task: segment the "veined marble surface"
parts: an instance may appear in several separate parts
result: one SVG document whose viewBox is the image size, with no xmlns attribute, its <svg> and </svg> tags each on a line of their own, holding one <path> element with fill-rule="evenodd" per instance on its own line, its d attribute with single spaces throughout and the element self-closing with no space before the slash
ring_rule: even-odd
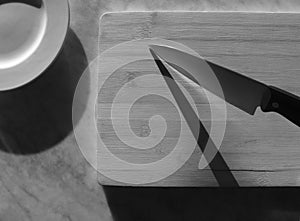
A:
<svg viewBox="0 0 300 221">
<path fill-rule="evenodd" d="M 74 85 L 69 86 L 69 96 L 56 93 L 52 96 L 53 91 L 64 87 L 63 83 L 58 86 L 52 83 L 52 76 L 48 74 L 40 78 L 23 88 L 14 91 L 0 93 L 0 148 L 4 150 L 0 152 L 0 221 L 50 221 L 71 220 L 75 221 L 88 220 L 112 220 L 102 188 L 98 185 L 95 172 L 81 154 L 69 124 L 65 122 L 63 117 L 71 114 L 70 106 L 62 104 L 57 104 L 63 111 L 59 112 L 48 104 L 55 105 L 56 100 L 62 103 L 71 102 L 71 94 Z M 202 1 L 190 0 L 128 0 L 124 1 L 118 0 L 70 0 L 72 38 L 81 43 L 87 59 L 86 63 L 90 62 L 97 56 L 97 49 L 99 18 L 104 12 L 113 11 L 182 10 L 205 11 L 254 11 L 291 12 L 300 11 L 300 0 L 254 0 L 250 1 L 238 0 L 206 0 Z M 41 143 L 48 147 L 39 153 L 24 155 L 6 152 L 32 148 L 30 146 L 37 146 Z M 72 58 L 74 62 L 81 62 L 81 54 L 73 54 L 72 50 L 80 50 L 80 45 L 72 43 L 64 52 L 66 58 Z M 69 78 L 77 81 L 69 70 L 70 76 L 66 77 L 62 82 L 67 82 Z M 39 92 L 48 89 L 48 93 L 39 96 Z M 44 109 L 36 112 L 39 103 Z M 32 101 L 32 97 L 42 99 L 37 102 Z M 45 139 L 54 140 L 48 144 Z M 75 69 L 83 71 L 83 63 L 81 68 Z M 63 67 L 57 71 L 65 71 Z M 54 72 L 58 70 L 54 68 Z"/>
</svg>

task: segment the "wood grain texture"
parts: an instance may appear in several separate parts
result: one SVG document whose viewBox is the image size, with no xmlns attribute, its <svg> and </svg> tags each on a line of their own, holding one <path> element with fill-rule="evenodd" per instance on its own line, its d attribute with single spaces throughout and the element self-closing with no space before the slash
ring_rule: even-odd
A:
<svg viewBox="0 0 300 221">
<path fill-rule="evenodd" d="M 178 42 L 191 48 L 207 59 L 237 71 L 267 84 L 273 85 L 296 94 L 300 95 L 300 14 L 284 13 L 211 13 L 189 12 L 128 12 L 126 13 L 106 13 L 101 19 L 99 48 L 101 52 L 126 41 L 157 37 Z M 220 151 L 238 182 L 240 186 L 298 186 L 300 182 L 300 130 L 282 117 L 272 113 L 268 114 L 262 113 L 259 108 L 253 117 L 230 105 L 227 105 L 228 120 L 225 134 Z M 134 106 L 132 124 L 132 131 L 140 137 L 147 137 L 151 131 L 148 124 L 149 116 L 144 112 L 151 107 L 153 112 L 160 111 L 161 115 L 165 116 L 172 127 L 166 135 L 166 146 L 159 146 L 160 150 L 150 149 L 145 152 L 132 150 L 117 140 L 111 126 L 109 115 L 114 94 L 120 87 L 139 76 L 159 73 L 153 61 L 139 61 L 127 65 L 113 73 L 98 99 L 98 115 L 102 116 L 102 120 L 98 119 L 98 126 L 102 132 L 101 136 L 109 145 L 112 152 L 122 159 L 129 161 L 138 159 L 138 163 L 152 162 L 164 156 L 170 152 L 178 134 L 176 130 L 176 122 L 180 121 L 178 113 L 170 111 L 171 106 L 165 101 L 155 97 L 137 102 Z M 145 185 L 156 186 L 217 186 L 218 184 L 209 168 L 198 171 L 197 167 L 201 153 L 196 149 L 189 161 L 175 173 L 160 181 Z M 181 78 L 173 73 L 179 83 L 185 87 L 193 99 L 199 115 L 204 122 L 210 119 L 210 109 L 202 89 Z M 132 93 L 138 93 L 148 84 L 157 91 L 164 91 L 169 89 L 153 79 L 153 82 L 133 81 L 127 85 Z M 131 185 L 114 181 L 99 174 L 99 182 L 104 185 Z M 118 103 L 120 120 L 129 100 L 125 99 Z M 103 73 L 99 73 L 100 82 Z M 125 137 L 131 134 L 124 132 Z"/>
</svg>

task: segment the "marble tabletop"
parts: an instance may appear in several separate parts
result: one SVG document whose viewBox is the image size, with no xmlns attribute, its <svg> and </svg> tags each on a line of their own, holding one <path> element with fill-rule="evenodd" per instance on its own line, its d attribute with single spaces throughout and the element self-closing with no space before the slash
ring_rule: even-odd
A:
<svg viewBox="0 0 300 221">
<path fill-rule="evenodd" d="M 70 8 L 71 18 L 69 34 L 61 54 L 52 66 L 41 76 L 26 86 L 10 91 L 0 93 L 0 163 L 2 170 L 0 170 L 0 221 L 6 221 L 75 220 L 112 220 L 111 216 L 102 187 L 97 183 L 96 172 L 85 159 L 78 148 L 72 129 L 72 99 L 79 78 L 87 66 L 97 55 L 97 48 L 99 19 L 102 14 L 108 11 L 188 10 L 199 11 L 254 11 L 291 12 L 300 11 L 300 2 L 296 0 L 283 0 L 271 1 L 257 0 L 253 1 L 233 0 L 207 0 L 201 1 L 189 0 L 185 1 L 177 0 L 125 0 L 70 0 Z"/>
</svg>

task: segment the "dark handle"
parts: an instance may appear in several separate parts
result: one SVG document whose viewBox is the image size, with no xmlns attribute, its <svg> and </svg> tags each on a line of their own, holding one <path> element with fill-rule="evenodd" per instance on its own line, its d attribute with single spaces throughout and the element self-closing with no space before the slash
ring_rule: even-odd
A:
<svg viewBox="0 0 300 221">
<path fill-rule="evenodd" d="M 261 109 L 265 112 L 276 112 L 283 116 L 287 119 L 292 122 L 298 126 L 300 126 L 300 97 L 297 96 L 281 89 L 277 88 L 273 86 L 269 86 L 270 94 L 270 98 L 266 106 Z"/>
<path fill-rule="evenodd" d="M 30 5 L 34 7 L 41 8 L 42 4 L 43 4 L 43 0 L 0 0 L 0 6 L 1 4 L 12 3 L 22 3 Z"/>
</svg>

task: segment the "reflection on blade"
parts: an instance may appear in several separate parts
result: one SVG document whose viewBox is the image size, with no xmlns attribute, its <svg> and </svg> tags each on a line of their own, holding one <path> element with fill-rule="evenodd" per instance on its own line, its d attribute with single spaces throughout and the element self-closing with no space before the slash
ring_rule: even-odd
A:
<svg viewBox="0 0 300 221">
<path fill-rule="evenodd" d="M 198 146 L 199 146 L 213 173 L 216 179 L 220 186 L 224 186 L 239 187 L 238 183 L 233 175 L 230 170 L 226 162 L 212 140 L 209 134 L 204 126 L 194 111 L 192 107 L 170 73 L 159 59 L 152 49 L 149 50 L 154 59 L 161 73 L 164 77 L 164 79 L 169 88 L 181 111 L 184 117 L 187 122 L 192 133 L 194 137 L 197 141 Z"/>
</svg>

